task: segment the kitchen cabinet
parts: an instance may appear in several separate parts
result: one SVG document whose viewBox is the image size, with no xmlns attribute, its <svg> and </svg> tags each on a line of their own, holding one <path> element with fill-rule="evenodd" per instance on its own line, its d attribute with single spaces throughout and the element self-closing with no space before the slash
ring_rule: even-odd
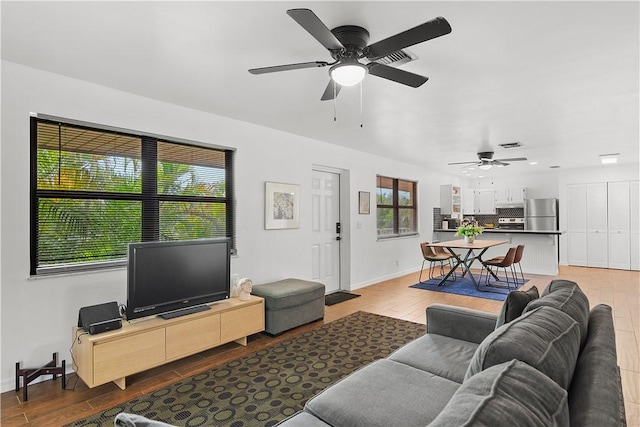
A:
<svg viewBox="0 0 640 427">
<path fill-rule="evenodd" d="M 505 205 L 518 204 L 523 204 L 526 197 L 526 188 L 519 187 L 521 188 L 516 188 L 496 189 L 494 193 L 495 193 L 495 206 Z"/>
<path fill-rule="evenodd" d="M 567 186 L 567 239 L 567 246 L 568 264 L 576 266 L 587 266 L 587 232 L 586 185 L 582 184 L 572 184 Z"/>
<path fill-rule="evenodd" d="M 474 193 L 474 206 L 475 214 L 480 215 L 493 215 L 496 213 L 495 206 L 495 199 L 494 190 L 488 190 L 476 190 Z"/>
<path fill-rule="evenodd" d="M 594 183 L 586 185 L 587 207 L 587 259 L 589 267 L 595 267 L 608 268 L 608 241 L 607 218 L 608 213 L 607 206 L 607 183 Z"/>
<path fill-rule="evenodd" d="M 474 190 L 469 188 L 462 188 L 462 210 L 464 215 L 471 215 L 476 214 L 475 209 Z"/>
<path fill-rule="evenodd" d="M 631 181 L 630 184 L 630 241 L 630 269 L 635 270 L 640 270 L 640 181 Z"/>
<path fill-rule="evenodd" d="M 624 182 L 610 182 L 607 184 L 608 234 L 608 264 L 609 268 L 622 269 L 629 270 L 631 266 L 630 229 L 630 183 L 626 181 Z"/>
<path fill-rule="evenodd" d="M 567 258 L 569 265 L 640 270 L 640 216 L 639 207 L 640 191 L 637 181 L 624 181 L 583 184 L 567 184 Z"/>
<path fill-rule="evenodd" d="M 447 185 L 440 185 L 440 213 L 446 215 L 458 216 L 461 212 L 461 203 L 462 197 L 461 190 L 459 186 Z"/>
</svg>

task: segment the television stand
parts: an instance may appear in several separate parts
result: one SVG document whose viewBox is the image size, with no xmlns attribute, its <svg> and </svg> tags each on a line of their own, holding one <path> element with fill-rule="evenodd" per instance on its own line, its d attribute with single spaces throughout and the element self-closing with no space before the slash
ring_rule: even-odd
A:
<svg viewBox="0 0 640 427">
<path fill-rule="evenodd" d="M 73 339 L 72 355 L 75 362 L 77 375 L 91 388 L 113 381 L 119 387 L 124 390 L 126 386 L 126 377 L 154 368 L 221 345 L 233 342 L 247 346 L 247 336 L 263 331 L 265 327 L 265 317 L 264 300 L 257 296 L 251 295 L 250 300 L 244 301 L 234 298 L 216 302 L 208 310 L 166 320 L 155 316 L 124 322 L 122 328 L 94 335 L 87 334 L 75 325 L 72 329 Z"/>
<path fill-rule="evenodd" d="M 198 305 L 185 308 L 173 311 L 160 314 L 159 317 L 160 317 L 166 320 L 172 319 L 178 317 L 184 316 L 186 315 L 200 312 L 210 310 L 211 308 L 209 305 L 204 304 Z"/>
</svg>

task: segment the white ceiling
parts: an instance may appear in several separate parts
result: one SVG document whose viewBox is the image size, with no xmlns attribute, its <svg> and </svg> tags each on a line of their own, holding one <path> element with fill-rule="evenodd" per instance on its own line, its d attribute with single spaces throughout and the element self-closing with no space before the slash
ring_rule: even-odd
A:
<svg viewBox="0 0 640 427">
<path fill-rule="evenodd" d="M 459 175 L 462 166 L 446 166 L 448 162 L 474 160 L 479 149 L 494 148 L 496 158 L 523 156 L 540 163 L 534 166 L 522 161 L 492 172 L 495 176 L 544 171 L 555 165 L 565 168 L 599 165 L 599 154 L 621 152 L 620 163 L 639 163 L 640 2 L 485 2 L 385 1 L 237 2 L 12 2 L 2 1 L 2 59 L 19 63 L 175 104 L 201 110 Z M 429 77 L 427 84 L 415 89 L 373 76 L 364 78 L 361 116 L 359 87 L 343 88 L 336 102 L 319 100 L 329 79 L 326 67 L 259 75 L 248 74 L 249 68 L 319 60 L 332 62 L 328 52 L 285 12 L 291 8 L 311 8 L 329 29 L 342 25 L 358 25 L 369 29 L 372 43 L 441 15 L 453 26 L 451 34 L 407 48 L 420 59 L 400 67 Z M 520 141 L 522 148 L 503 150 L 498 144 Z"/>
</svg>

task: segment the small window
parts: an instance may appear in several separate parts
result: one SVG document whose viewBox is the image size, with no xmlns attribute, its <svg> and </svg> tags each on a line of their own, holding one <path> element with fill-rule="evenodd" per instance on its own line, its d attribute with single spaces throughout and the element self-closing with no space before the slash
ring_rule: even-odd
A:
<svg viewBox="0 0 640 427">
<path fill-rule="evenodd" d="M 380 176 L 377 176 L 377 228 L 378 238 L 386 238 L 417 234 L 417 207 L 416 194 L 417 184 L 416 182 Z"/>
</svg>

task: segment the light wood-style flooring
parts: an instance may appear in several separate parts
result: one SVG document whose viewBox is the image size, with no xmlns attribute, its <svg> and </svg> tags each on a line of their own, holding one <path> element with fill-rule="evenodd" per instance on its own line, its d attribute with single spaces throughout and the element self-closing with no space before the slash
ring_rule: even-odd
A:
<svg viewBox="0 0 640 427">
<path fill-rule="evenodd" d="M 418 281 L 418 272 L 356 290 L 360 297 L 326 308 L 324 320 L 300 327 L 274 338 L 260 333 L 251 337 L 247 347 L 230 344 L 127 378 L 127 389 L 123 391 L 112 383 L 89 390 L 73 373 L 67 378 L 67 390 L 61 390 L 61 382 L 49 380 L 29 386 L 29 402 L 22 402 L 22 392 L 6 392 L 1 395 L 0 425 L 4 427 L 28 425 L 37 426 L 60 426 L 103 410 L 176 381 L 183 377 L 211 368 L 323 324 L 360 310 L 425 324 L 425 308 L 434 303 L 443 303 L 498 313 L 503 302 L 414 289 L 408 287 Z M 632 427 L 640 427 L 640 272 L 573 267 L 561 267 L 557 277 L 526 275 L 530 281 L 523 287 L 537 286 L 541 292 L 553 277 L 576 281 L 589 298 L 591 306 L 602 303 L 611 305 L 615 318 L 618 363 L 621 369 L 628 425 Z"/>
</svg>

